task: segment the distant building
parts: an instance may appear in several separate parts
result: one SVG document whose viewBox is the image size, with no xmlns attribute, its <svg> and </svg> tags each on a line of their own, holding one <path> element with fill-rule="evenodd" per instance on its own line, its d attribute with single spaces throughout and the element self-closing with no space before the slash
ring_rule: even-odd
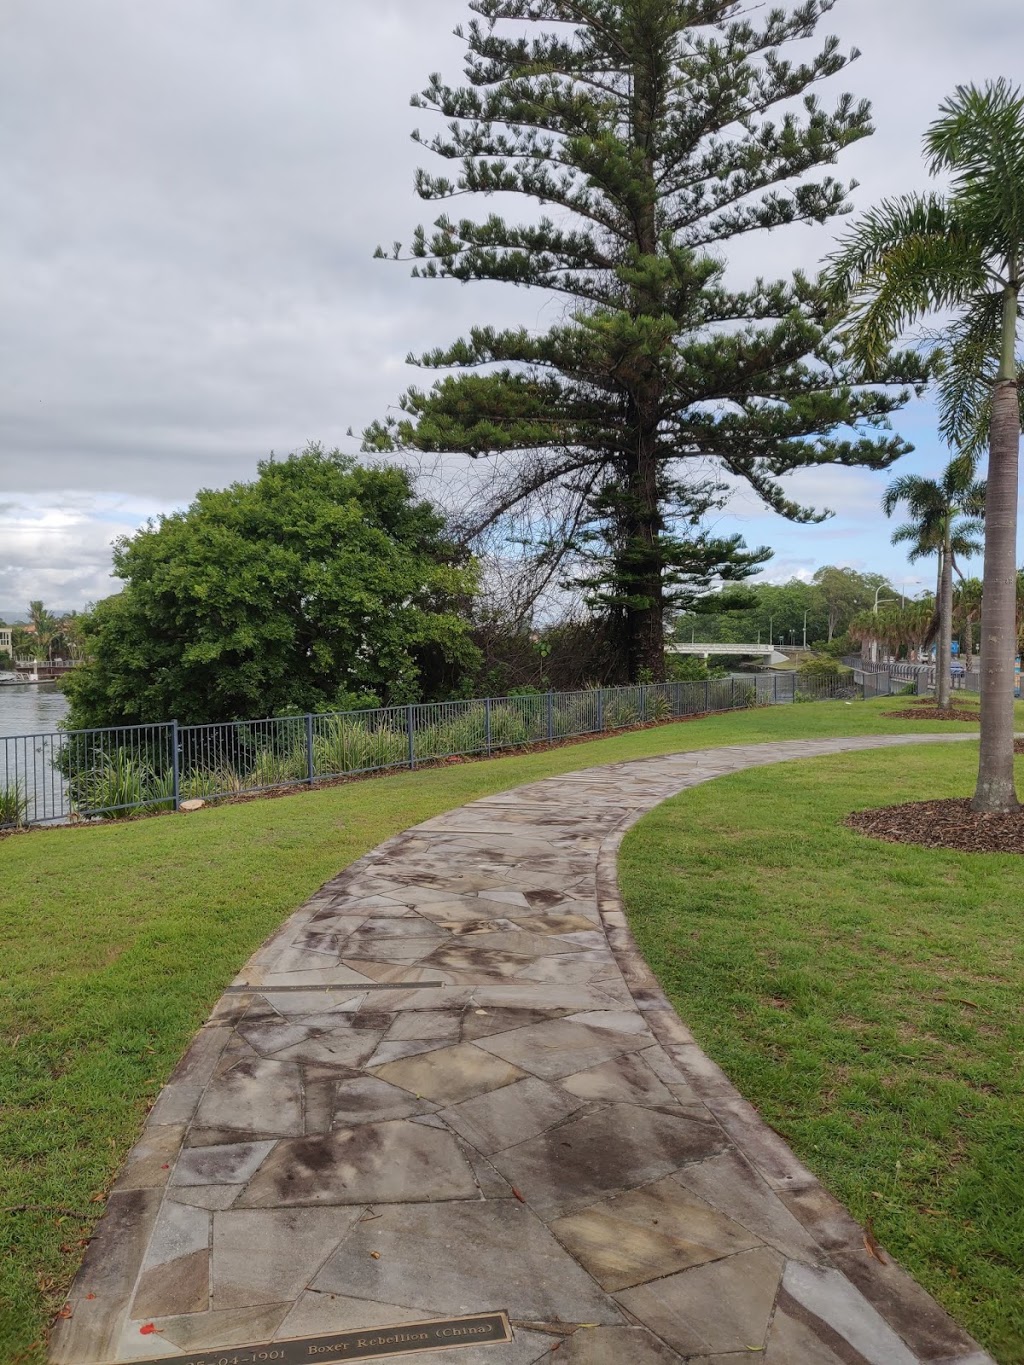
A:
<svg viewBox="0 0 1024 1365">
<path fill-rule="evenodd" d="M 0 626 L 0 653 L 6 652 L 13 655 L 12 631 L 10 627 Z"/>
</svg>

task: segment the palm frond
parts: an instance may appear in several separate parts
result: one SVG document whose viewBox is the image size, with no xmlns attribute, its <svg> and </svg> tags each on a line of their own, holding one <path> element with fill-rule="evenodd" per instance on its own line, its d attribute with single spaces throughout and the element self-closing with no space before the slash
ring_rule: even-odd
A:
<svg viewBox="0 0 1024 1365">
<path fill-rule="evenodd" d="M 934 354 L 940 431 L 945 440 L 975 462 L 986 445 L 990 421 L 992 388 L 999 367 L 1003 302 L 999 292 L 980 293 L 945 331 Z"/>
<path fill-rule="evenodd" d="M 952 174 L 953 197 L 987 237 L 991 251 L 1009 258 L 1024 241 L 1024 91 L 999 78 L 980 87 L 962 84 L 940 107 L 939 116 L 927 130 L 924 141 L 931 174 Z"/>
<path fill-rule="evenodd" d="M 837 327 L 839 339 L 870 370 L 884 359 L 896 337 L 934 312 L 968 307 L 977 295 L 985 291 L 988 277 L 984 253 L 967 228 L 950 221 L 943 233 L 913 233 L 893 242 L 863 271 L 849 264 L 857 255 L 856 229 L 847 258 L 835 257 L 826 277 L 835 291 L 835 302 L 846 308 Z M 874 229 L 869 227 L 866 237 L 872 259 Z M 848 287 L 843 283 L 850 278 L 854 282 Z"/>
</svg>

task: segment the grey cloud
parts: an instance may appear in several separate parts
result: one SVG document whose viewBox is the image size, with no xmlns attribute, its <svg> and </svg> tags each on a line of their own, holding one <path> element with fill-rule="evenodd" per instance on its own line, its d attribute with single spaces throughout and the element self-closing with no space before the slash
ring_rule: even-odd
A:
<svg viewBox="0 0 1024 1365">
<path fill-rule="evenodd" d="M 405 354 L 460 334 L 472 320 L 544 325 L 557 305 L 523 291 L 410 281 L 405 266 L 371 261 L 374 245 L 402 238 L 430 211 L 412 193 L 412 173 L 425 156 L 408 142 L 409 129 L 430 117 L 410 111 L 407 99 L 433 69 L 458 76 L 462 50 L 450 30 L 469 13 L 465 0 L 217 0 L 90 0 L 13 0 L 0 16 L 0 167 L 6 200 L 0 224 L 0 494 L 60 500 L 64 489 L 173 507 L 188 500 L 198 488 L 250 476 L 258 459 L 318 439 L 348 447 L 344 433 L 384 413 L 416 375 L 403 365 Z M 1020 44 L 1015 0 L 841 0 L 826 26 L 866 55 L 832 87 L 872 97 L 880 133 L 845 156 L 839 171 L 862 181 L 857 204 L 922 183 L 919 133 L 956 82 L 998 74 Z M 814 266 L 831 239 L 827 230 L 796 229 L 739 245 L 732 260 L 739 275 Z M 63 547 L 48 563 L 84 596 L 97 590 L 95 572 Z M 769 539 L 795 550 L 794 533 L 777 521 Z"/>
</svg>

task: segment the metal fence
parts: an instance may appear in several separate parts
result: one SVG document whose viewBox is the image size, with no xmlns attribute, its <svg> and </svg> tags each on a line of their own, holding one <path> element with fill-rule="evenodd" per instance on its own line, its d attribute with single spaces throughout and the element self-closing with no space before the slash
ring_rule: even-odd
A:
<svg viewBox="0 0 1024 1365">
<path fill-rule="evenodd" d="M 800 678 L 794 673 L 525 695 L 190 726 L 168 723 L 77 731 L 58 731 L 0 738 L 0 827 L 95 818 L 116 818 L 136 811 L 177 809 L 187 799 L 207 800 L 428 763 L 449 757 L 482 754 L 591 734 L 601 734 L 648 722 L 751 707 L 866 695 L 851 677 Z"/>
<path fill-rule="evenodd" d="M 844 658 L 843 663 L 854 670 L 854 675 L 858 683 L 863 683 L 866 695 L 893 695 L 903 690 L 906 685 L 913 684 L 917 695 L 933 694 L 936 685 L 937 667 L 933 664 L 902 661 L 876 662 L 865 661 L 856 656 Z M 968 671 L 963 664 L 954 663 L 951 672 L 951 685 L 954 690 L 980 692 L 980 672 L 974 669 Z"/>
</svg>

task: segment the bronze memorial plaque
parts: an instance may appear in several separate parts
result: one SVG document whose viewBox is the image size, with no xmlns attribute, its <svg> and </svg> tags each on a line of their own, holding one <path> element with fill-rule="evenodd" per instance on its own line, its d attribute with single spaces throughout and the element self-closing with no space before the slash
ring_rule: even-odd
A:
<svg viewBox="0 0 1024 1365">
<path fill-rule="evenodd" d="M 331 1365 L 335 1362 L 362 1361 L 426 1351 L 446 1350 L 462 1346 L 496 1345 L 511 1342 L 512 1336 L 506 1311 L 498 1311 L 463 1317 L 344 1332 L 261 1344 L 200 1350 L 172 1357 L 159 1357 L 159 1365 L 304 1365 L 315 1362 Z"/>
</svg>

